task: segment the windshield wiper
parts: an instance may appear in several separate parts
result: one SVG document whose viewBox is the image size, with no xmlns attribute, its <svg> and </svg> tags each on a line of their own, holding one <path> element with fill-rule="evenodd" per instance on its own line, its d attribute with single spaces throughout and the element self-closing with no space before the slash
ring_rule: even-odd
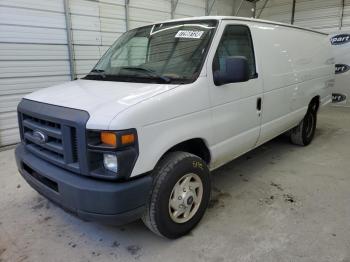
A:
<svg viewBox="0 0 350 262">
<path fill-rule="evenodd" d="M 142 67 L 138 67 L 126 66 L 121 68 L 123 71 L 123 69 L 133 71 L 138 71 L 148 73 L 148 74 L 153 76 L 164 81 L 166 83 L 172 82 L 171 81 L 171 79 L 165 76 L 163 76 L 159 74 L 155 71 L 147 68 Z"/>
<path fill-rule="evenodd" d="M 102 78 L 103 79 L 105 79 L 106 78 L 105 71 L 101 69 L 94 69 L 85 77 L 91 77 L 98 76 Z"/>
</svg>

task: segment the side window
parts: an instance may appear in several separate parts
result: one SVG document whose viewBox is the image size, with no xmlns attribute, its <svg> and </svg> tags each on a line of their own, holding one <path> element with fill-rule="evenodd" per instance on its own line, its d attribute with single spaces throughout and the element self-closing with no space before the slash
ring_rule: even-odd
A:
<svg viewBox="0 0 350 262">
<path fill-rule="evenodd" d="M 251 79 L 252 78 L 256 77 L 256 67 L 255 62 L 254 51 L 250 31 L 247 26 L 239 25 L 228 25 L 225 29 L 218 47 L 214 58 L 213 65 L 213 72 L 218 70 L 221 71 L 225 70 L 225 58 L 232 56 L 243 56 L 247 58 L 249 65 Z"/>
</svg>

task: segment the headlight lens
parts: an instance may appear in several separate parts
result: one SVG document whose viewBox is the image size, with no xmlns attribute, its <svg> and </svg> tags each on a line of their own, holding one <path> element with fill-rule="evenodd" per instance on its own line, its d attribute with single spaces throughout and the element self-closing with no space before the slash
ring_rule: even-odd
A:
<svg viewBox="0 0 350 262">
<path fill-rule="evenodd" d="M 105 169 L 106 169 L 115 173 L 119 172 L 118 171 L 118 159 L 116 155 L 112 154 L 106 154 L 105 152 L 104 156 L 103 161 Z"/>
</svg>

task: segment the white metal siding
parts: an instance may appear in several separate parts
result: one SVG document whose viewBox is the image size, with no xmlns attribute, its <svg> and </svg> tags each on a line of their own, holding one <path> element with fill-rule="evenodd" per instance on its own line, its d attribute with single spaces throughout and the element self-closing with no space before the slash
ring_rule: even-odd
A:
<svg viewBox="0 0 350 262">
<path fill-rule="evenodd" d="M 11 144 L 18 142 L 16 107 L 20 99 L 27 93 L 70 79 L 69 65 L 65 24 L 63 1 L 51 0 L 1 0 L 0 3 L 0 146 Z"/>
<path fill-rule="evenodd" d="M 344 10 L 343 25 L 342 30 L 346 31 L 350 31 L 350 0 L 345 0 L 345 6 Z"/>
<path fill-rule="evenodd" d="M 177 7 L 175 11 L 175 18 L 179 18 L 195 16 L 201 16 L 205 15 L 205 1 L 197 0 L 188 1 L 184 0 L 179 0 Z"/>
<path fill-rule="evenodd" d="M 256 11 L 257 16 L 261 16 L 258 18 L 281 22 L 290 23 L 291 19 L 292 7 L 292 0 L 268 0 L 267 4 L 263 10 L 261 10 L 262 6 L 264 5 L 266 0 L 262 0 L 257 3 L 257 13 Z"/>
<path fill-rule="evenodd" d="M 244 1 L 243 2 L 239 0 L 238 1 L 226 0 L 216 0 L 214 4 L 210 13 L 210 15 L 224 15 L 231 16 L 233 15 L 247 17 L 252 17 L 253 13 L 252 9 L 254 6 L 252 3 Z"/>
<path fill-rule="evenodd" d="M 118 1 L 102 0 L 98 2 L 85 0 L 70 0 L 70 8 L 72 24 L 75 63 L 78 77 L 82 77 L 90 71 L 97 61 L 109 47 L 126 29 L 126 24 L 125 19 L 126 15 L 124 1 L 120 0 Z M 129 5 L 129 28 L 133 28 L 154 22 L 163 20 L 170 19 L 170 1 L 158 1 L 154 0 L 150 1 L 130 0 Z"/>
<path fill-rule="evenodd" d="M 303 27 L 313 28 L 326 33 L 336 32 L 339 28 L 340 22 L 340 17 L 342 6 L 342 0 L 297 0 L 295 8 L 295 20 L 294 24 Z M 260 0 L 257 5 L 257 14 L 261 14 L 260 18 L 280 22 L 291 23 L 292 5 L 293 0 L 269 0 L 265 8 L 260 12 L 266 0 Z M 350 0 L 346 0 L 345 4 L 343 22 L 343 30 L 350 30 Z"/>
</svg>

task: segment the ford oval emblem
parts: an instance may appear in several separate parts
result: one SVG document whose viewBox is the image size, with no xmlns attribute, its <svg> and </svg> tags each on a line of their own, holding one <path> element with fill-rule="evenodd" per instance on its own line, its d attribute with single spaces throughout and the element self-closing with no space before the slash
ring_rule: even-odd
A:
<svg viewBox="0 0 350 262">
<path fill-rule="evenodd" d="M 42 144 L 46 143 L 48 139 L 47 135 L 42 132 L 43 131 L 38 130 L 34 130 L 32 134 L 33 137 L 37 143 Z"/>
<path fill-rule="evenodd" d="M 346 101 L 346 95 L 337 93 L 333 93 L 332 96 L 332 103 L 339 103 L 345 101 Z"/>
<path fill-rule="evenodd" d="M 348 65 L 344 64 L 336 64 L 335 67 L 335 74 L 339 74 L 344 73 L 348 71 L 349 71 L 350 67 Z"/>
<path fill-rule="evenodd" d="M 330 39 L 332 45 L 340 45 L 348 43 L 350 40 L 350 34 L 340 34 L 335 36 Z"/>
</svg>

